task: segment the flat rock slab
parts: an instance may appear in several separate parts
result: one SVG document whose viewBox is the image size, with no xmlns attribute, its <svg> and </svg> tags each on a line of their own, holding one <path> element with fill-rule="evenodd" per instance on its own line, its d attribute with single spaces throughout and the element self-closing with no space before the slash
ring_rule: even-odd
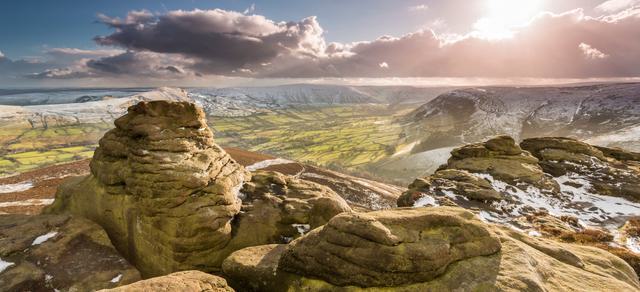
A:
<svg viewBox="0 0 640 292">
<path fill-rule="evenodd" d="M 140 272 L 120 256 L 112 245 L 105 231 L 98 225 L 88 220 L 64 215 L 39 215 L 35 216 L 12 214 L 14 215 L 0 215 L 0 291 L 88 291 L 119 286 L 140 280 Z"/>
</svg>

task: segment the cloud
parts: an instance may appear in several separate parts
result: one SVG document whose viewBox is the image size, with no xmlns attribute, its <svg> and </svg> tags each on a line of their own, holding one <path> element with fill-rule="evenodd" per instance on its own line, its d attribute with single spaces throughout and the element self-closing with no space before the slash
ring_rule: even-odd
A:
<svg viewBox="0 0 640 292">
<path fill-rule="evenodd" d="M 640 76 L 640 8 L 635 7 L 599 17 L 588 17 L 579 9 L 560 14 L 542 13 L 526 25 L 514 29 L 511 38 L 487 39 L 472 33 L 464 35 L 439 34 L 431 30 L 421 30 L 398 37 L 382 36 L 374 40 L 349 43 L 325 43 L 323 28 L 314 16 L 299 21 L 277 22 L 260 15 L 250 15 L 217 9 L 213 10 L 172 11 L 162 14 L 156 14 L 145 11 L 131 11 L 123 19 L 100 16 L 102 22 L 114 29 L 113 33 L 95 39 L 98 44 L 114 48 L 94 51 L 74 49 L 55 49 L 56 54 L 82 55 L 83 59 L 75 61 L 73 65 L 40 72 L 39 78 L 57 78 L 61 76 L 125 78 L 137 77 L 167 79 L 192 78 L 196 76 L 221 76 L 263 78 L 314 78 L 443 77 L 526 78 L 599 78 Z"/>
<path fill-rule="evenodd" d="M 51 56 L 58 58 L 62 57 L 63 58 L 71 57 L 72 58 L 87 58 L 104 57 L 111 56 L 123 53 L 125 51 L 118 49 L 104 49 L 90 50 L 74 48 L 52 48 L 45 50 L 45 53 Z"/>
<path fill-rule="evenodd" d="M 595 48 L 594 48 L 588 44 L 584 43 L 580 43 L 579 46 L 585 56 L 590 59 L 603 59 L 608 57 L 610 56 L 606 54 Z"/>
<path fill-rule="evenodd" d="M 245 15 L 237 12 L 218 9 L 210 10 L 195 10 L 190 11 L 176 10 L 158 16 L 145 11 L 132 11 L 123 19 L 101 16 L 101 21 L 115 29 L 114 33 L 94 39 L 99 45 L 116 46 L 131 50 L 178 54 L 200 59 L 209 65 L 212 72 L 220 72 L 258 65 L 267 62 L 282 54 L 294 55 L 299 54 L 317 56 L 324 53 L 325 47 L 323 32 L 315 17 L 309 17 L 297 22 L 275 22 L 260 15 Z"/>
<path fill-rule="evenodd" d="M 640 0 L 609 0 L 602 3 L 595 8 L 597 10 L 608 13 L 618 12 L 625 9 L 632 7 L 632 6 L 640 4 Z"/>
<path fill-rule="evenodd" d="M 420 11 L 424 11 L 428 10 L 428 6 L 424 4 L 420 4 L 420 5 L 411 6 L 409 7 L 409 11 L 414 11 L 412 12 Z"/>
</svg>

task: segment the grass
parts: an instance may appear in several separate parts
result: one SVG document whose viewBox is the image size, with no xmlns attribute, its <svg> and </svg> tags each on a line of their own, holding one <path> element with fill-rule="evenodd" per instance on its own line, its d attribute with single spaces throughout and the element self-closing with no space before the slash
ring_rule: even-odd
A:
<svg viewBox="0 0 640 292">
<path fill-rule="evenodd" d="M 394 113 L 389 111 L 385 106 L 373 105 L 359 105 L 357 106 L 309 107 L 288 109 L 249 117 L 213 117 L 209 119 L 216 134 L 216 141 L 223 146 L 231 146 L 274 155 L 325 166 L 333 164 L 355 169 L 389 156 L 395 149 L 401 129 L 399 125 L 393 123 Z"/>
<path fill-rule="evenodd" d="M 45 166 L 54 164 L 74 161 L 91 157 L 99 139 L 113 125 L 104 123 L 86 124 L 41 128 L 17 127 L 0 129 L 0 177 L 35 169 Z"/>
<path fill-rule="evenodd" d="M 384 105 L 356 105 L 352 106 L 313 107 L 290 108 L 246 117 L 209 117 L 210 126 L 214 129 L 216 142 L 222 146 L 233 147 L 270 154 L 322 166 L 333 166 L 343 169 L 364 170 L 366 165 L 389 156 L 396 149 L 401 129 L 394 121 L 400 110 L 390 110 Z M 114 126 L 110 123 L 98 123 L 33 129 L 27 126 L 16 127 L 0 126 L 0 177 L 58 163 L 68 162 L 91 157 L 99 139 L 105 132 Z"/>
</svg>

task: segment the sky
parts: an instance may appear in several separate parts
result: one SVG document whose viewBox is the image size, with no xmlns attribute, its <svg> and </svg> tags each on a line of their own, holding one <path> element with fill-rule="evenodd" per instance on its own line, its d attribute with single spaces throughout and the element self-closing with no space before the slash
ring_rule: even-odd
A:
<svg viewBox="0 0 640 292">
<path fill-rule="evenodd" d="M 640 0 L 415 0 L 408 1 L 386 0 L 289 0 L 256 1 L 220 0 L 147 1 L 143 0 L 85 1 L 60 0 L 54 1 L 4 0 L 0 14 L 0 87 L 155 86 L 217 86 L 314 82 L 318 83 L 452 85 L 468 83 L 555 83 L 600 80 L 636 80 L 640 75 Z"/>
</svg>

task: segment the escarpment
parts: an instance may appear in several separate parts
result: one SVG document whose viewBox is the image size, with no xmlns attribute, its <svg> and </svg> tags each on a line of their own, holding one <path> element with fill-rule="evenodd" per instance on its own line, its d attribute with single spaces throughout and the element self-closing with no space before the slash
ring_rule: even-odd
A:
<svg viewBox="0 0 640 292">
<path fill-rule="evenodd" d="M 185 102 L 153 101 L 139 103 L 129 108 L 128 113 L 115 121 L 116 128 L 106 133 L 95 152 L 91 165 L 91 175 L 69 181 L 58 189 L 55 202 L 47 211 L 54 213 L 66 212 L 86 217 L 100 224 L 107 232 L 119 251 L 146 276 L 161 275 L 180 270 L 196 269 L 206 271 L 216 271 L 225 257 L 237 249 L 248 246 L 281 242 L 286 237 L 291 239 L 301 234 L 275 228 L 266 236 L 252 236 L 272 227 L 265 224 L 255 224 L 242 218 L 251 217 L 252 211 L 262 214 L 263 210 L 241 200 L 243 184 L 251 180 L 251 174 L 214 143 L 212 131 L 207 127 L 204 111 L 194 104 Z M 298 200 L 298 211 L 293 220 L 282 214 L 293 209 L 286 207 L 269 209 L 275 221 L 282 220 L 291 228 L 311 224 L 315 227 L 337 213 L 350 210 L 345 201 L 330 190 L 324 190 L 311 196 L 332 198 L 327 200 L 316 199 L 311 201 Z M 306 218 L 305 211 L 321 208 L 327 218 L 319 221 Z M 246 209 L 240 217 L 242 207 Z M 291 189 L 298 189 L 289 183 Z M 298 192 L 306 194 L 306 189 Z M 317 204 L 324 207 L 313 208 Z M 261 185 L 255 182 L 251 186 Z"/>
</svg>

